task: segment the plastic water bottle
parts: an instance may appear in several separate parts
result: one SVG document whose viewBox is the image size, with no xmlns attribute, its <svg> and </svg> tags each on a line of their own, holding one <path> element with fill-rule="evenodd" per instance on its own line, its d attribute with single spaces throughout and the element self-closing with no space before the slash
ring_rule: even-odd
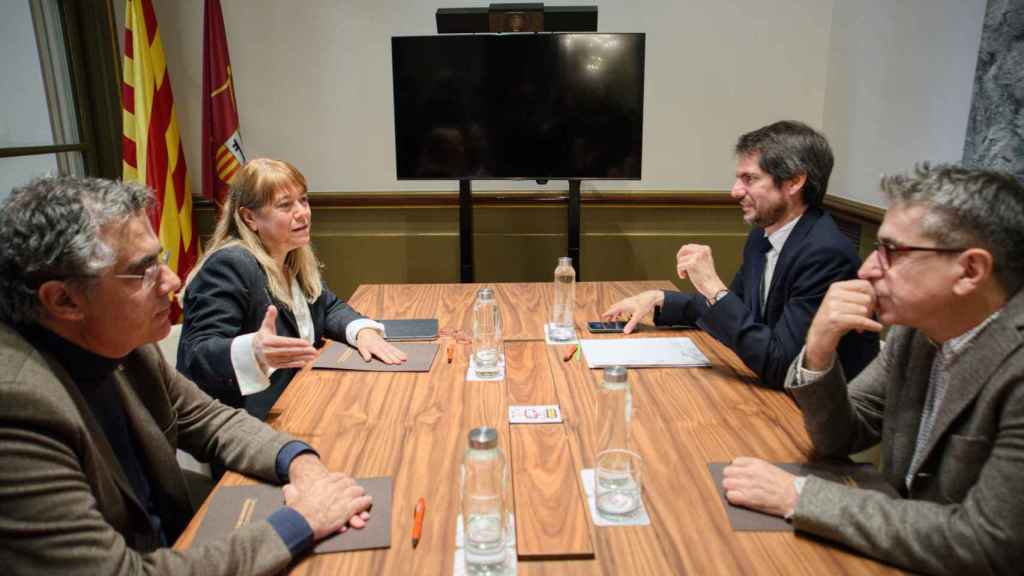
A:
<svg viewBox="0 0 1024 576">
<path fill-rule="evenodd" d="M 462 498 L 463 544 L 467 574 L 478 575 L 494 575 L 503 573 L 507 564 L 508 511 L 506 497 L 506 470 L 505 459 L 498 446 L 497 429 L 482 427 L 471 430 L 468 437 L 469 445 L 464 457 L 462 472 Z"/>
<path fill-rule="evenodd" d="M 598 453 L 608 450 L 630 450 L 630 427 L 632 412 L 631 392 L 627 376 L 627 369 L 623 366 L 611 366 L 604 369 L 602 378 L 597 395 L 597 447 Z"/>
<path fill-rule="evenodd" d="M 554 273 L 554 303 L 552 308 L 550 338 L 555 341 L 566 341 L 573 340 L 575 333 L 574 315 L 575 307 L 575 282 L 576 274 L 570 257 L 560 257 Z"/>
<path fill-rule="evenodd" d="M 499 374 L 503 363 L 502 352 L 502 323 L 500 310 L 494 296 L 493 289 L 484 287 L 478 290 L 473 310 L 473 361 L 476 374 L 483 377 L 493 377 Z"/>
</svg>

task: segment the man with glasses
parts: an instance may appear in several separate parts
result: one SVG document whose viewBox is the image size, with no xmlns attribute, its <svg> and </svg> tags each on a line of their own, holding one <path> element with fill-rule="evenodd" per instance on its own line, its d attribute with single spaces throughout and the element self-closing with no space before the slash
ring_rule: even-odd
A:
<svg viewBox="0 0 1024 576">
<path fill-rule="evenodd" d="M 697 293 L 650 290 L 617 302 L 603 314 L 605 319 L 627 318 L 625 333 L 630 333 L 641 319 L 653 310 L 656 325 L 695 324 L 731 348 L 768 388 L 781 388 L 788 367 L 803 345 L 808 327 L 830 284 L 855 277 L 860 261 L 852 243 L 838 228 L 830 215 L 821 208 L 833 164 L 833 154 L 825 137 L 803 123 L 782 120 L 741 136 L 734 149 L 737 156 L 736 178 L 730 195 L 739 203 L 745 222 L 755 227 L 747 237 L 741 268 L 727 287 L 716 272 L 711 247 L 687 243 L 677 253 L 677 274 L 692 281 Z M 838 354 L 846 374 L 855 375 L 878 354 L 878 337 L 873 332 L 845 336 Z"/>
<path fill-rule="evenodd" d="M 1024 498 L 1019 494 L 1024 478 L 1024 278 L 1024 186 L 1007 174 L 948 166 L 922 166 L 913 175 L 884 177 L 881 185 L 891 204 L 880 229 L 877 249 L 861 268 L 858 279 L 832 285 L 812 323 L 804 350 L 790 368 L 785 386 L 801 407 L 816 452 L 823 457 L 844 457 L 881 441 L 883 473 L 902 498 L 831 483 L 815 477 L 798 478 L 755 458 L 737 458 L 725 471 L 723 486 L 732 503 L 791 518 L 795 528 L 837 541 L 856 550 L 913 571 L 949 574 L 1020 574 L 1024 560 Z M 838 340 L 850 331 L 876 331 L 892 325 L 886 345 L 877 359 L 849 384 L 834 357 Z"/>
<path fill-rule="evenodd" d="M 84 178 L 43 178 L 13 191 L 0 208 L 0 565 L 16 574 L 100 574 L 148 572 L 166 574 L 271 574 L 279 572 L 317 540 L 342 529 L 365 526 L 370 499 L 350 477 L 328 471 L 309 446 L 276 431 L 244 412 L 215 402 L 166 363 L 154 343 L 168 335 L 170 299 L 181 283 L 169 268 L 147 215 L 152 193 L 139 185 Z M 168 549 L 193 516 L 188 490 L 175 456 L 179 447 L 206 461 L 215 461 L 266 481 L 288 483 L 283 492 L 285 504 L 265 521 L 252 523 L 217 541 L 181 552 Z"/>
</svg>

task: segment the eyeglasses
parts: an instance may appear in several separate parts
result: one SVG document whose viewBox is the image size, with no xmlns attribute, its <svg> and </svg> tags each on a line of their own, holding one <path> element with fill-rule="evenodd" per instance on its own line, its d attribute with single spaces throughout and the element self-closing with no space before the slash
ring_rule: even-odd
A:
<svg viewBox="0 0 1024 576">
<path fill-rule="evenodd" d="M 898 253 L 918 251 L 942 253 L 957 253 L 962 252 L 968 248 L 951 248 L 935 247 L 913 246 L 899 246 L 887 241 L 874 241 L 874 247 L 878 254 L 882 270 L 889 270 L 892 260 L 892 255 Z"/>
<path fill-rule="evenodd" d="M 124 279 L 142 280 L 142 288 L 145 290 L 150 290 L 157 284 L 161 276 L 163 267 L 169 263 L 170 255 L 166 250 L 161 250 L 155 263 L 144 270 L 143 274 L 114 274 L 113 277 Z"/>
</svg>

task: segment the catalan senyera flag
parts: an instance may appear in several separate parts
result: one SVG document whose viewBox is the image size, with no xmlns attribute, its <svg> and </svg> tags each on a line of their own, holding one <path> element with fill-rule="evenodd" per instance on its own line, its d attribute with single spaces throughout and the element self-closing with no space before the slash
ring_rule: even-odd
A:
<svg viewBox="0 0 1024 576">
<path fill-rule="evenodd" d="M 240 126 L 227 41 L 221 8 L 220 0 L 205 0 L 203 68 L 203 108 L 202 127 L 203 196 L 216 203 L 219 211 L 228 195 L 228 183 L 245 161 L 239 130 Z"/>
<path fill-rule="evenodd" d="M 191 193 L 181 139 L 177 124 L 172 91 L 157 23 L 151 0 L 126 0 L 122 96 L 123 120 L 123 180 L 142 183 L 155 190 L 157 202 L 149 216 L 162 245 L 169 254 L 169 265 L 183 280 L 197 260 L 198 249 L 194 226 Z M 181 311 L 176 302 L 172 311 L 172 321 L 179 320 Z"/>
</svg>

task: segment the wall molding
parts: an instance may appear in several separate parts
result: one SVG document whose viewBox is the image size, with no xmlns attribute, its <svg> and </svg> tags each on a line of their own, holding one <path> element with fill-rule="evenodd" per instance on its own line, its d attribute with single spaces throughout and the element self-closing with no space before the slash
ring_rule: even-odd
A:
<svg viewBox="0 0 1024 576">
<path fill-rule="evenodd" d="M 310 194 L 310 203 L 313 208 L 382 208 L 407 207 L 458 207 L 458 192 L 423 191 L 419 192 L 372 192 L 360 193 L 338 192 L 317 192 Z M 734 205 L 734 201 L 728 192 L 714 191 L 583 191 L 581 195 L 581 205 L 638 205 L 689 206 L 698 207 Z M 474 192 L 474 206 L 513 205 L 545 205 L 566 203 L 568 196 L 566 191 L 544 192 L 492 191 Z M 880 226 L 886 210 L 877 207 L 841 197 L 827 196 L 825 206 L 838 216 Z M 196 197 L 192 200 L 197 210 L 213 210 L 213 205 L 206 198 Z"/>
<path fill-rule="evenodd" d="M 825 205 L 829 210 L 842 216 L 858 220 L 875 225 L 880 225 L 886 213 L 885 209 L 860 202 L 840 197 L 830 196 L 825 199 Z"/>
</svg>

